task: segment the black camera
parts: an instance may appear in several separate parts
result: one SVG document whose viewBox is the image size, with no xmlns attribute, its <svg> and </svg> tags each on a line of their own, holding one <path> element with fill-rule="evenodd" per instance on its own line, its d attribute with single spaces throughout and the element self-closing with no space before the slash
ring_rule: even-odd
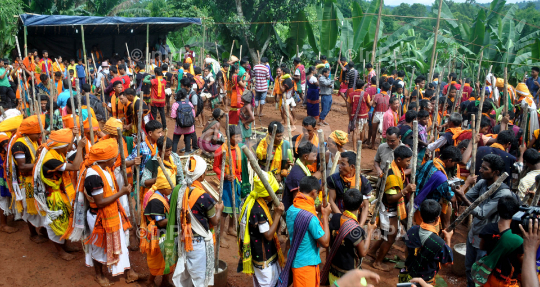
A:
<svg viewBox="0 0 540 287">
<path fill-rule="evenodd" d="M 519 207 L 519 211 L 514 214 L 512 218 L 511 227 L 512 232 L 515 234 L 521 235 L 521 231 L 518 224 L 522 224 L 524 231 L 528 231 L 529 220 L 540 219 L 540 207 L 531 207 L 524 205 Z"/>
</svg>

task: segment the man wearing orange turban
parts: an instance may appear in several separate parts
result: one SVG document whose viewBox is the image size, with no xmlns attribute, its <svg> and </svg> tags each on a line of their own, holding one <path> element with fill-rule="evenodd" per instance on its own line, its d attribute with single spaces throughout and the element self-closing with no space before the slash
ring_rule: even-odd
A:
<svg viewBox="0 0 540 287">
<path fill-rule="evenodd" d="M 38 213 L 36 206 L 34 195 L 34 184 L 32 176 L 32 172 L 36 161 L 36 152 L 39 146 L 38 142 L 40 138 L 41 131 L 37 115 L 33 115 L 23 120 L 17 131 L 10 141 L 8 146 L 6 160 L 7 181 L 13 183 L 8 186 L 12 195 L 15 199 L 16 212 L 22 214 L 22 218 L 27 222 L 30 230 L 30 239 L 36 243 L 42 243 L 47 241 L 47 238 L 42 235 L 38 234 L 36 228 L 43 227 L 45 222 L 45 215 Z M 41 122 L 45 123 L 45 115 L 41 115 Z"/>
<path fill-rule="evenodd" d="M 90 228 L 91 235 L 84 241 L 88 247 L 85 259 L 86 266 L 95 267 L 96 275 L 96 281 L 102 286 L 109 286 L 109 281 L 103 273 L 103 265 L 107 266 L 109 271 L 115 276 L 126 273 L 126 282 L 130 283 L 142 279 L 130 266 L 129 252 L 126 240 L 125 232 L 131 225 L 119 198 L 125 195 L 128 196 L 132 189 L 131 185 L 119 187 L 116 183 L 114 174 L 111 170 L 118 156 L 118 142 L 114 139 L 102 139 L 91 148 L 82 166 L 77 186 L 77 201 L 75 205 L 74 229 L 72 234 L 80 234 L 87 224 Z M 81 201 L 84 209 L 84 201 L 88 201 L 90 208 L 81 218 L 77 215 Z"/>
<path fill-rule="evenodd" d="M 72 203 L 75 198 L 75 189 L 70 175 L 67 171 L 78 171 L 83 160 L 83 151 L 86 145 L 85 137 L 77 142 L 77 150 L 73 162 L 69 163 L 66 158 L 67 152 L 72 149 L 72 144 L 74 139 L 74 135 L 70 129 L 62 129 L 51 133 L 47 142 L 42 144 L 38 152 L 38 156 L 33 173 L 35 198 L 39 212 L 46 213 L 52 222 L 49 224 L 45 225 L 49 239 L 54 243 L 60 258 L 68 261 L 74 259 L 74 255 L 67 253 L 76 250 L 68 249 L 65 243 L 65 239 L 69 237 L 71 230 L 69 223 L 73 216 L 72 207 Z"/>
</svg>

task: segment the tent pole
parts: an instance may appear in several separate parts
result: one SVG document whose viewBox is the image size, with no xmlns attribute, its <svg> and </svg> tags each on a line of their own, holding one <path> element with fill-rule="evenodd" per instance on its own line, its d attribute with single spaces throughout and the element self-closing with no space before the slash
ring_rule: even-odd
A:
<svg viewBox="0 0 540 287">
<path fill-rule="evenodd" d="M 24 26 L 24 32 L 23 30 L 24 40 L 24 44 L 25 58 L 28 54 L 27 43 L 27 28 L 28 27 Z M 21 61 L 24 59 L 20 59 Z"/>
<path fill-rule="evenodd" d="M 84 27 L 85 26 L 81 25 L 82 44 L 82 46 L 83 54 L 85 66 L 85 75 L 88 83 L 90 81 L 89 77 L 89 73 L 87 59 L 85 45 Z M 87 105 L 89 105 L 88 102 Z"/>
<path fill-rule="evenodd" d="M 146 25 L 147 30 L 146 39 L 146 55 L 148 56 L 149 54 L 149 24 Z M 150 58 L 148 58 L 147 60 L 147 64 L 149 68 L 150 66 L 149 67 L 150 64 Z M 149 73 L 148 69 L 146 72 Z"/>
</svg>

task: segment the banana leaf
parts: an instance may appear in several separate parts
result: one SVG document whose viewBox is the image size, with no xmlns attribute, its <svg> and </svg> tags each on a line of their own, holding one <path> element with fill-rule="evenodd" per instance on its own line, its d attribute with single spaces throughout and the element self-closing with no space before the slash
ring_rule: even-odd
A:
<svg viewBox="0 0 540 287">
<path fill-rule="evenodd" d="M 338 34 L 337 12 L 337 8 L 333 0 L 324 0 L 323 20 L 321 26 L 320 47 L 321 53 L 329 55 L 330 51 L 335 48 L 337 40 Z"/>
<path fill-rule="evenodd" d="M 352 14 L 353 16 L 354 44 L 353 48 L 356 50 L 360 49 L 362 47 L 366 47 L 366 39 L 368 42 L 372 42 L 374 38 L 366 38 L 366 36 L 371 34 L 369 30 L 373 30 L 373 36 L 375 31 L 376 21 L 377 18 L 373 15 L 364 15 L 359 3 L 355 1 L 353 4 Z M 380 1 L 372 1 L 366 13 L 373 14 L 378 12 L 379 5 Z M 373 29 L 369 28 L 373 25 Z"/>
<path fill-rule="evenodd" d="M 304 11 L 300 11 L 297 16 L 289 25 L 290 32 L 289 37 L 286 42 L 287 53 L 289 57 L 296 55 L 297 47 L 300 49 L 302 48 L 305 42 L 306 37 L 307 37 L 305 21 L 307 21 Z"/>
</svg>

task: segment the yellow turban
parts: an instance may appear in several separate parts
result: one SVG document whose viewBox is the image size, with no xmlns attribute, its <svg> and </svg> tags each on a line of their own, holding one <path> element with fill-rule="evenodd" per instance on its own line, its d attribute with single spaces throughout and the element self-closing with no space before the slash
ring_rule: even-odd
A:
<svg viewBox="0 0 540 287">
<path fill-rule="evenodd" d="M 75 126 L 73 119 L 73 115 L 71 114 L 62 117 L 62 121 L 65 129 L 66 128 L 73 129 Z M 76 116 L 77 126 L 79 125 L 79 118 L 80 117 Z"/>
<path fill-rule="evenodd" d="M 517 87 L 516 85 L 516 90 L 519 95 L 522 96 L 531 96 L 530 92 L 526 84 L 521 82 L 522 83 L 518 83 Z"/>
<path fill-rule="evenodd" d="M 319 64 L 315 67 L 318 69 L 324 68 L 325 66 L 326 65 L 322 63 L 320 64 Z"/>
<path fill-rule="evenodd" d="M 1 132 L 0 135 L 0 143 L 6 140 L 9 140 L 10 139 L 10 135 L 7 134 L 3 132 Z"/>
<path fill-rule="evenodd" d="M 99 122 L 93 117 L 91 118 L 92 122 L 92 129 L 95 131 L 99 130 Z M 86 132 L 90 130 L 88 118 L 83 122 L 83 126 Z"/>
<path fill-rule="evenodd" d="M 249 195 L 251 197 L 256 200 L 256 199 L 261 198 L 268 197 L 269 195 L 268 191 L 267 191 L 262 182 L 258 176 L 255 176 L 253 180 L 254 188 Z M 279 189 L 279 185 L 273 174 L 270 172 L 268 172 L 266 177 L 268 181 L 274 192 L 275 192 Z"/>
<path fill-rule="evenodd" d="M 122 121 L 114 117 L 110 117 L 105 124 L 103 128 L 103 132 L 114 135 L 117 135 L 117 130 L 118 126 L 121 130 L 123 129 L 123 125 Z"/>
<path fill-rule="evenodd" d="M 19 128 L 23 120 L 23 116 L 21 113 L 21 115 L 6 119 L 0 123 L 0 132 L 6 132 L 15 130 Z"/>
<path fill-rule="evenodd" d="M 342 146 L 349 142 L 348 138 L 348 134 L 343 131 L 340 130 L 336 130 L 330 134 L 329 138 L 331 139 L 337 144 L 341 146 Z"/>
<path fill-rule="evenodd" d="M 499 88 L 504 88 L 504 79 L 502 78 L 497 78 L 496 83 L 496 87 Z"/>
<path fill-rule="evenodd" d="M 175 185 L 176 187 L 176 167 L 175 165 L 168 162 L 163 162 L 166 167 L 167 173 L 169 176 L 174 186 L 172 188 L 170 185 L 166 177 L 161 168 L 158 168 L 158 171 L 155 184 L 151 188 L 155 190 L 170 189 L 174 188 Z"/>
</svg>

